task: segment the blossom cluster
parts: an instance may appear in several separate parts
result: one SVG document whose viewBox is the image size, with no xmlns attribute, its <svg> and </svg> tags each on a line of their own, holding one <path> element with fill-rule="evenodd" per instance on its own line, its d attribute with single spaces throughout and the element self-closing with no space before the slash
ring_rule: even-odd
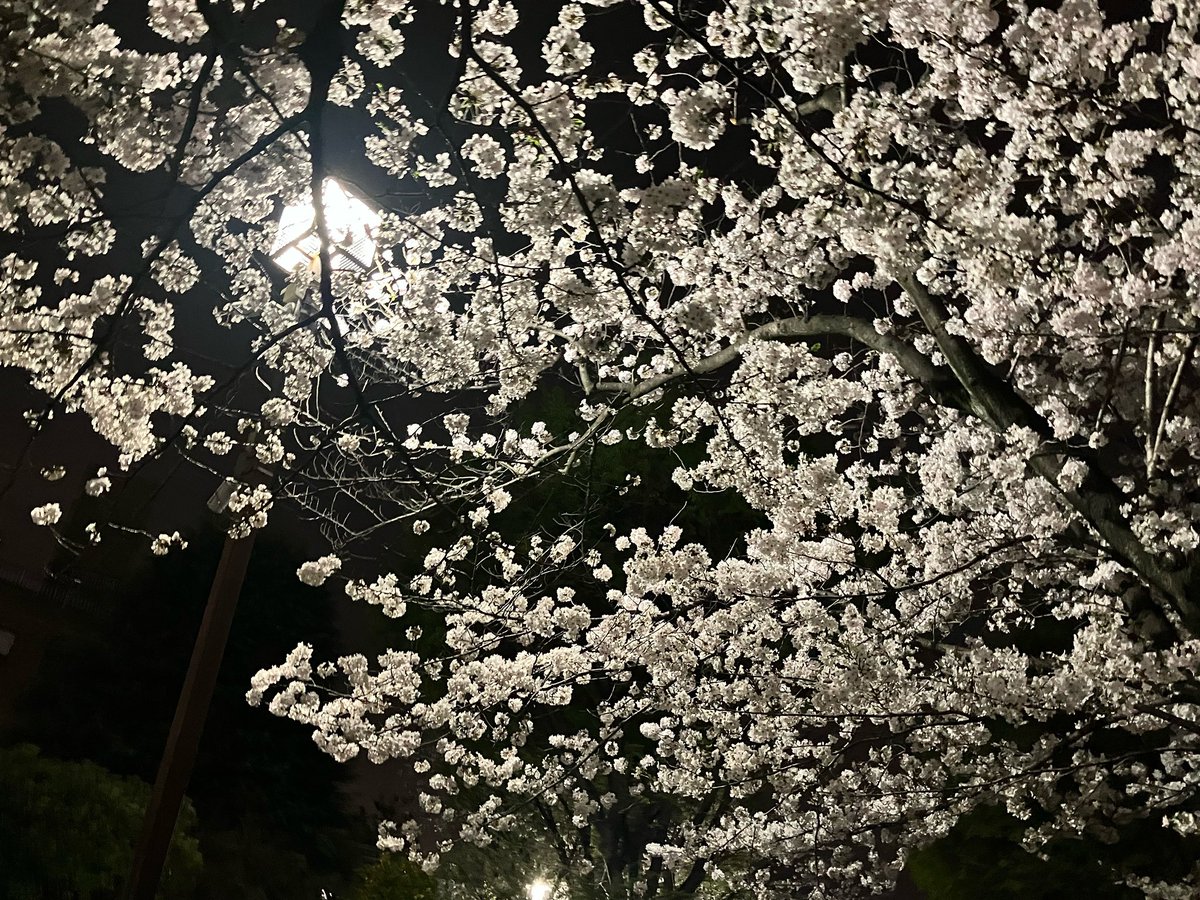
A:
<svg viewBox="0 0 1200 900">
<path fill-rule="evenodd" d="M 418 90 L 438 15 L 403 0 L 346 2 L 326 62 L 307 35 L 249 5 L 254 43 L 208 52 L 207 19 L 184 0 L 154 0 L 148 12 L 160 49 L 132 49 L 86 5 L 24 0 L 0 15 L 0 53 L 17 60 L 0 78 L 0 228 L 19 237 L 0 260 L 0 360 L 26 373 L 54 411 L 79 414 L 113 447 L 113 460 L 82 488 L 97 497 L 138 463 L 173 452 L 230 481 L 231 533 L 245 536 L 287 500 L 320 523 L 331 549 L 296 572 L 315 587 L 345 568 L 347 597 L 373 604 L 407 628 L 396 650 L 320 663 L 306 644 L 253 680 L 249 699 L 304 724 L 335 758 L 410 759 L 422 815 L 387 826 L 381 842 L 433 868 L 456 847 L 541 828 L 563 868 L 643 900 L 701 879 L 762 898 L 861 895 L 889 887 L 908 855 L 981 805 L 1007 809 L 1035 852 L 1065 833 L 1115 841 L 1132 820 L 1193 840 L 1200 794 L 1200 657 L 1200 141 L 1200 7 L 1184 0 L 1154 0 L 1119 18 L 1097 0 L 1030 5 L 1016 0 L 815 0 L 806 3 L 579 0 L 528 13 L 503 0 L 450 2 L 443 83 Z M 322 200 L 333 107 L 362 126 L 360 193 L 381 208 L 366 273 L 331 269 L 329 248 L 286 275 L 270 268 L 280 210 Z M 151 236 L 114 214 L 109 174 L 179 182 Z M 235 371 L 192 350 L 178 323 L 213 284 L 215 320 L 247 354 Z M 731 534 L 697 534 L 634 502 L 649 488 L 691 510 L 733 498 L 745 516 L 714 515 Z M 42 118 L 66 102 L 85 118 L 97 163 L 81 164 Z M 1150 897 L 1194 896 L 1200 872 L 1165 880 L 1134 868 L 1111 873 Z M 362 572 L 344 547 L 389 545 L 412 564 Z M 562 483 L 582 484 L 578 508 L 540 515 Z M 641 484 L 630 457 L 661 462 L 654 485 Z M 56 525 L 61 505 L 33 508 L 34 524 Z M 164 530 L 153 553 L 184 542 Z M 141 242 L 137 266 L 115 261 Z"/>
</svg>

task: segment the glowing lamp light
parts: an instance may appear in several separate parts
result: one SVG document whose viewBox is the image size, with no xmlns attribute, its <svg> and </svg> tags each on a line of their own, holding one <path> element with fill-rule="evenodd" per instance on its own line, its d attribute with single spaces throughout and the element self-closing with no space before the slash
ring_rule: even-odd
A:
<svg viewBox="0 0 1200 900">
<path fill-rule="evenodd" d="M 552 890 L 551 885 L 544 880 L 538 879 L 531 883 L 528 887 L 528 892 L 530 900 L 549 900 Z"/>
<path fill-rule="evenodd" d="M 335 179 L 327 178 L 322 185 L 322 202 L 330 245 L 328 249 L 331 267 L 335 271 L 366 272 L 374 266 L 376 247 L 375 233 L 380 223 L 380 215 L 360 198 L 348 191 Z M 273 262 L 287 273 L 301 266 L 309 266 L 315 271 L 319 268 L 320 242 L 317 232 L 316 212 L 310 196 L 284 209 L 270 256 Z"/>
</svg>

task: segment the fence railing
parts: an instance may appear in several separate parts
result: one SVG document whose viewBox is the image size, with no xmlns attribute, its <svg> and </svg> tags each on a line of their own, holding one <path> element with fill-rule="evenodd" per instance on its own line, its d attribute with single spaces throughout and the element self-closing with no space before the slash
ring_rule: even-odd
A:
<svg viewBox="0 0 1200 900">
<path fill-rule="evenodd" d="M 92 613 L 101 611 L 118 586 L 116 580 L 94 573 L 58 574 L 30 569 L 12 563 L 0 561 L 0 582 L 16 587 L 43 601 L 51 602 L 63 608 Z"/>
</svg>

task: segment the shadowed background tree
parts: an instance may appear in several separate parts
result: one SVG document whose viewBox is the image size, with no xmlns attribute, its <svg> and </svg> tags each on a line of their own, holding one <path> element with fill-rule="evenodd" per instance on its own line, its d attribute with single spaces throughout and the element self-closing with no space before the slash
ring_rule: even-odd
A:
<svg viewBox="0 0 1200 900">
<path fill-rule="evenodd" d="M 67 762 L 44 757 L 33 745 L 21 744 L 0 750 L 0 859 L 4 862 L 0 893 L 4 900 L 42 900 L 46 898 L 105 898 L 114 897 L 130 865 L 133 845 L 149 792 L 147 784 L 135 778 L 118 776 L 91 762 Z M 165 869 L 160 896 L 167 900 L 195 897 L 196 883 L 203 864 L 195 835 L 197 815 L 189 803 L 182 811 Z"/>
</svg>

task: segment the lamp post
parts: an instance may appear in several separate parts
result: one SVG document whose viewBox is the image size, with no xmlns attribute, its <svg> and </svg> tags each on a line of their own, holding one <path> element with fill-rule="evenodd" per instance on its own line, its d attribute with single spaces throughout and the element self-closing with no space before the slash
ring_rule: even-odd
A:
<svg viewBox="0 0 1200 900">
<path fill-rule="evenodd" d="M 180 809 L 193 768 L 228 637 L 253 548 L 254 531 L 240 537 L 227 536 L 214 578 L 154 785 L 124 893 L 125 900 L 154 900 Z M 333 270 L 364 273 L 374 266 L 375 256 L 374 230 L 380 221 L 377 213 L 331 178 L 323 184 L 322 204 L 332 245 L 327 249 Z M 288 273 L 301 264 L 315 265 L 321 250 L 315 227 L 316 212 L 310 201 L 286 207 L 282 215 L 275 245 L 270 255 L 273 262 Z M 246 447 L 234 469 L 239 480 L 261 483 L 271 476 Z M 210 500 L 210 508 L 219 513 L 225 511 L 234 482 L 227 481 Z"/>
</svg>

